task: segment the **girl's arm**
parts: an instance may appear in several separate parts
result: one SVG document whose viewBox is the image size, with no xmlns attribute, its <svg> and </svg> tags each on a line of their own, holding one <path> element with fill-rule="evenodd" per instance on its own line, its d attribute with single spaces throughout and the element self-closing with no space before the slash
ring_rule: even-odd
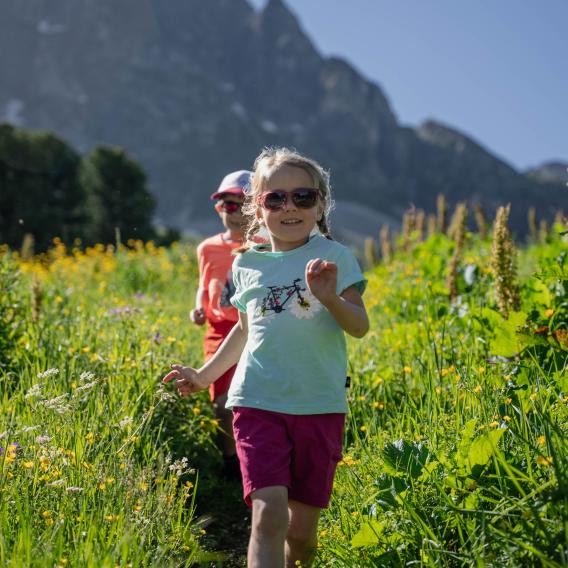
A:
<svg viewBox="0 0 568 568">
<path fill-rule="evenodd" d="M 175 385 L 182 396 L 205 389 L 218 378 L 238 362 L 246 343 L 248 331 L 248 321 L 245 313 L 239 312 L 239 321 L 233 328 L 214 355 L 199 369 L 177 365 L 172 365 L 172 370 L 161 380 L 166 383 L 175 379 Z"/>
<path fill-rule="evenodd" d="M 305 277 L 307 285 L 312 293 L 328 310 L 343 330 L 350 335 L 361 339 L 369 330 L 369 321 L 364 304 L 358 289 L 354 286 L 350 286 L 339 295 L 336 293 L 337 279 L 337 264 L 319 259 L 315 259 L 308 262 Z"/>
<path fill-rule="evenodd" d="M 192 322 L 198 325 L 203 325 L 206 319 L 205 316 L 205 312 L 203 308 L 203 299 L 204 289 L 200 286 L 199 286 L 196 293 L 195 303 L 195 307 L 190 313 L 190 318 Z"/>
</svg>

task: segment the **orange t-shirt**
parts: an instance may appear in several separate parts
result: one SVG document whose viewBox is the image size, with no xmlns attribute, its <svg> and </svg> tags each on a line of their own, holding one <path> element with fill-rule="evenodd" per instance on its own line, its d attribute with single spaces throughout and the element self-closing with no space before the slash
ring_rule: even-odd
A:
<svg viewBox="0 0 568 568">
<path fill-rule="evenodd" d="M 199 285 L 202 289 L 202 306 L 205 312 L 206 318 L 209 322 L 216 323 L 222 321 L 238 322 L 238 311 L 230 304 L 230 298 L 235 292 L 231 270 L 234 257 L 232 251 L 242 246 L 242 242 L 226 242 L 221 233 L 208 238 L 201 242 L 197 248 L 197 253 L 200 277 Z"/>
</svg>

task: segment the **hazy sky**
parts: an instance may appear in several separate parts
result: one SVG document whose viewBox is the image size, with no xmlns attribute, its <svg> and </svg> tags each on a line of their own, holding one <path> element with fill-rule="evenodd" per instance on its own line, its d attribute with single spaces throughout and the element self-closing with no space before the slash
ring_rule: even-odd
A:
<svg viewBox="0 0 568 568">
<path fill-rule="evenodd" d="M 284 0 L 300 20 L 304 29 L 324 56 L 335 55 L 345 58 L 367 78 L 379 84 L 388 98 L 400 123 L 414 126 L 431 117 L 467 134 L 489 150 L 520 170 L 554 159 L 568 161 L 568 0 Z M 248 0 L 255 6 L 261 7 L 267 0 Z"/>
</svg>

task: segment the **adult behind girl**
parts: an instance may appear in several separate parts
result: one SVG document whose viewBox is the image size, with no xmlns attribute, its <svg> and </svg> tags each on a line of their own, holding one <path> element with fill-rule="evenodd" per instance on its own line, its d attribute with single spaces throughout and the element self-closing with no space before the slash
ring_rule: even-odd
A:
<svg viewBox="0 0 568 568">
<path fill-rule="evenodd" d="M 336 467 L 340 458 L 346 409 L 346 350 L 344 332 L 360 339 L 370 328 L 362 297 L 366 282 L 355 259 L 347 248 L 332 240 L 329 234 L 327 217 L 332 203 L 328 175 L 316 162 L 285 148 L 265 149 L 256 159 L 251 193 L 246 196 L 243 213 L 249 217 L 247 244 L 233 263 L 233 277 L 236 289 L 231 301 L 239 311 L 239 321 L 214 356 L 199 369 L 174 365 L 163 381 L 174 381 L 181 396 L 202 390 L 238 361 L 238 365 L 228 395 L 227 407 L 233 409 L 233 427 L 241 468 L 245 501 L 252 507 L 252 527 L 248 553 L 248 565 L 253 568 L 263 567 L 292 566 L 299 560 L 304 567 L 313 561 L 317 544 L 317 525 L 321 509 L 328 506 Z M 270 245 L 255 244 L 252 240 L 262 226 L 268 234 Z"/>
</svg>

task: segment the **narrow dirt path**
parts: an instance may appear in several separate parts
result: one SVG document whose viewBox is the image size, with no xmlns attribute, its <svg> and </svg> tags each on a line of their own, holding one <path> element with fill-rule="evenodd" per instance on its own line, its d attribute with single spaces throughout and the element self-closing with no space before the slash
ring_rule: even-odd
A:
<svg viewBox="0 0 568 568">
<path fill-rule="evenodd" d="M 229 568 L 246 568 L 246 554 L 250 529 L 250 510 L 243 501 L 241 483 L 234 481 L 228 481 L 215 477 L 206 483 L 201 480 L 198 495 L 195 522 L 201 525 L 206 532 L 202 539 L 203 547 L 215 557 L 198 565 L 202 567 Z"/>
</svg>

